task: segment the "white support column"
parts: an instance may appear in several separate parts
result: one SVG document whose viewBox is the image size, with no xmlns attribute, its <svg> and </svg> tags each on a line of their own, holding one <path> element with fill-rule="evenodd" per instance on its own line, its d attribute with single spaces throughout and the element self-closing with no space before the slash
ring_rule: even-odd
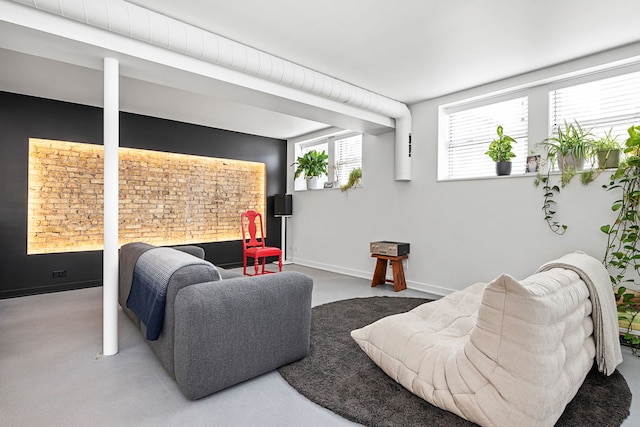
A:
<svg viewBox="0 0 640 427">
<path fill-rule="evenodd" d="M 104 241 L 103 264 L 103 356 L 109 356 L 117 354 L 118 350 L 118 204 L 119 200 L 118 175 L 119 119 L 119 62 L 112 58 L 104 58 L 104 189 Z"/>
</svg>

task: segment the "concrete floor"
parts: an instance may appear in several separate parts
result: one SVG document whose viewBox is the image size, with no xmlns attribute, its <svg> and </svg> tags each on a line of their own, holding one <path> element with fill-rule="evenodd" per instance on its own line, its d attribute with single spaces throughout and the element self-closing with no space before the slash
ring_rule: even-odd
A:
<svg viewBox="0 0 640 427">
<path fill-rule="evenodd" d="M 91 288 L 72 291 L 0 300 L 0 425 L 7 426 L 309 426 L 351 426 L 356 425 L 311 402 L 299 394 L 284 381 L 277 372 L 272 372 L 194 402 L 184 398 L 173 380 L 169 378 L 151 350 L 143 341 L 139 332 L 124 314 L 119 319 L 120 353 L 111 357 L 100 357 L 102 342 L 102 288 Z M 370 281 L 288 264 L 284 269 L 304 272 L 314 277 L 313 305 L 355 297 L 380 296 L 433 297 L 410 289 L 395 294 L 391 285 L 370 288 Z M 630 417 L 624 422 L 623 427 L 640 426 L 640 358 L 634 357 L 624 348 L 624 363 L 619 367 L 634 395 Z"/>
</svg>

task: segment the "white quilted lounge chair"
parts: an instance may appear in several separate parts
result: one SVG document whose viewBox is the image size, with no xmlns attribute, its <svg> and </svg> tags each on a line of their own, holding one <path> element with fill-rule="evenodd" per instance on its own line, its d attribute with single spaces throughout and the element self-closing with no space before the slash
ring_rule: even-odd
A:
<svg viewBox="0 0 640 427">
<path fill-rule="evenodd" d="M 488 284 L 479 283 L 430 303 L 424 304 L 408 312 L 387 317 L 350 333 L 368 356 L 392 378 L 413 393 L 432 404 L 483 426 L 553 426 L 576 393 L 596 360 L 600 371 L 610 375 L 622 360 L 618 339 L 616 307 L 608 274 L 599 261 L 582 253 L 573 253 L 544 266 L 535 274 L 521 281 L 505 274 Z"/>
</svg>

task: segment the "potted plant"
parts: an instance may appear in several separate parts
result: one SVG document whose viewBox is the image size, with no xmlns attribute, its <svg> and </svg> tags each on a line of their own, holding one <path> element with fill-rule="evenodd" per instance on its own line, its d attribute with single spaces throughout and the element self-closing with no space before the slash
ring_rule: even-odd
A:
<svg viewBox="0 0 640 427">
<path fill-rule="evenodd" d="M 560 186 L 551 182 L 552 167 L 548 167 L 545 174 L 539 172 L 534 183 L 537 186 L 541 185 L 544 192 L 543 210 L 544 218 L 551 230 L 555 233 L 560 235 L 567 231 L 568 226 L 555 221 L 556 207 L 554 196 L 560 193 L 560 189 L 566 186 L 578 172 L 582 170 L 587 159 L 593 156 L 594 144 L 591 132 L 582 128 L 578 122 L 570 124 L 565 121 L 564 128 L 559 127 L 556 135 L 545 139 L 541 144 L 546 148 L 547 155 L 544 162 L 552 166 L 556 161 L 561 172 Z M 588 171 L 583 174 L 582 184 L 587 184 L 595 178 L 593 171 Z"/>
<path fill-rule="evenodd" d="M 516 143 L 515 139 L 503 133 L 503 128 L 500 124 L 497 128 L 497 132 L 498 138 L 491 142 L 488 150 L 485 154 L 489 156 L 496 164 L 496 173 L 498 176 L 511 175 L 511 159 L 516 156 L 512 149 L 511 143 Z"/>
<path fill-rule="evenodd" d="M 599 169 L 618 168 L 620 161 L 620 144 L 617 140 L 618 136 L 611 136 L 612 130 L 611 128 L 603 137 L 594 141 L 594 150 L 596 154 Z"/>
<path fill-rule="evenodd" d="M 294 177 L 296 180 L 300 175 L 304 174 L 307 184 L 307 189 L 319 189 L 320 187 L 317 179 L 321 176 L 327 174 L 328 156 L 325 151 L 319 152 L 315 150 L 311 150 L 302 156 L 298 157 L 296 162 L 292 165 L 297 165 L 297 168 L 295 172 Z"/>
<path fill-rule="evenodd" d="M 352 188 L 354 188 L 360 184 L 362 179 L 362 171 L 361 167 L 356 167 L 350 171 L 347 183 L 340 187 L 341 191 L 344 192 Z"/>
<path fill-rule="evenodd" d="M 618 304 L 619 325 L 624 332 L 623 339 L 637 349 L 640 344 L 639 327 L 640 300 L 637 293 L 629 288 L 633 287 L 638 288 L 637 280 L 640 269 L 640 249 L 638 245 L 640 238 L 640 215 L 638 211 L 640 203 L 640 126 L 633 126 L 628 129 L 629 137 L 625 143 L 624 152 L 627 158 L 622 161 L 612 176 L 608 185 L 603 186 L 608 190 L 622 191 L 620 197 L 613 202 L 611 208 L 617 215 L 613 223 L 602 226 L 601 230 L 607 235 L 607 246 L 603 263 L 609 272 L 612 284 L 615 290 Z"/>
<path fill-rule="evenodd" d="M 557 134 L 544 140 L 542 143 L 546 148 L 547 152 L 547 160 L 552 163 L 556 162 L 562 174 L 567 176 L 563 180 L 564 184 L 568 183 L 573 176 L 584 168 L 585 161 L 592 155 L 594 144 L 590 130 L 583 129 L 577 121 L 570 125 L 565 119 L 564 128 L 558 126 Z"/>
</svg>

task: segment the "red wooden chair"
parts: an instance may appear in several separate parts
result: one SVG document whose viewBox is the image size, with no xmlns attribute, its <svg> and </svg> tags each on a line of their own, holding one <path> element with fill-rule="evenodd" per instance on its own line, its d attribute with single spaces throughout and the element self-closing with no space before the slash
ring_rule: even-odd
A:
<svg viewBox="0 0 640 427">
<path fill-rule="evenodd" d="M 279 271 L 282 272 L 282 252 L 280 248 L 265 246 L 262 215 L 254 210 L 250 210 L 241 214 L 241 219 L 243 238 L 243 274 L 250 276 L 274 272 L 265 269 L 266 257 L 273 256 L 278 256 L 278 261 Z M 248 258 L 253 258 L 254 263 L 255 274 L 247 274 L 247 262 Z M 262 269 L 260 273 L 258 267 L 259 259 L 262 259 Z M 256 236 L 258 228 L 256 221 L 259 221 L 260 236 Z"/>
</svg>

